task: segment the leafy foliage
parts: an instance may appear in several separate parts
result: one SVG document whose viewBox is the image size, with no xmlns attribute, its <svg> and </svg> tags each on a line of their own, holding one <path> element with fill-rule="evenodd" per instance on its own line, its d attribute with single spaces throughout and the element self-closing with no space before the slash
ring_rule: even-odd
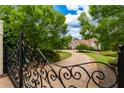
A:
<svg viewBox="0 0 124 93">
<path fill-rule="evenodd" d="M 59 48 L 60 49 L 68 49 L 68 46 L 69 44 L 72 40 L 72 36 L 68 35 L 70 36 L 65 36 L 61 39 L 61 43 L 59 44 L 61 44 Z"/>
<path fill-rule="evenodd" d="M 85 53 L 86 54 L 90 56 L 95 59 L 96 62 L 102 62 L 108 64 L 114 63 L 115 65 L 116 61 L 116 57 L 109 56 L 105 56 L 98 53 L 100 52 L 97 52 L 93 51 L 95 52 L 91 52 L 87 53 L 89 52 Z"/>
<path fill-rule="evenodd" d="M 87 35 L 83 33 L 86 33 L 88 30 L 88 36 L 89 34 L 88 38 L 93 37 L 97 38 L 98 40 L 97 44 L 98 43 L 100 43 L 102 48 L 102 50 L 117 50 L 118 45 L 120 44 L 124 44 L 124 27 L 123 29 L 124 25 L 124 13 L 123 9 L 124 11 L 124 6 L 116 5 L 107 6 L 103 5 L 104 6 L 98 6 L 98 5 L 96 6 L 92 5 L 94 6 L 90 6 L 90 8 L 89 12 L 93 19 L 94 20 L 97 22 L 97 26 L 96 24 L 92 24 L 90 25 L 94 25 L 94 29 L 91 29 L 93 28 L 89 26 L 89 22 L 90 23 L 92 22 L 90 21 L 86 22 L 84 21 L 83 20 L 86 19 L 87 16 L 86 15 L 83 19 L 82 17 L 83 13 L 79 18 L 82 24 L 82 21 L 83 21 L 82 29 L 84 30 L 81 30 L 81 34 L 85 37 L 87 37 Z M 85 24 L 88 28 L 89 27 L 89 29 L 85 29 Z"/>
<path fill-rule="evenodd" d="M 67 58 L 71 56 L 72 54 L 68 52 L 62 51 L 56 51 L 58 52 L 60 56 L 60 60 L 66 59 Z"/>
<path fill-rule="evenodd" d="M 18 38 L 19 32 L 22 31 L 26 34 L 26 36 L 28 39 L 31 46 L 35 48 L 50 49 L 57 49 L 60 43 L 61 43 L 61 39 L 63 39 L 63 37 L 66 33 L 66 29 L 67 25 L 65 23 L 65 16 L 62 14 L 55 11 L 52 6 L 36 6 L 30 5 L 32 6 L 25 5 L 27 6 L 0 6 L 0 19 L 4 21 L 4 28 L 5 38 L 4 38 L 7 43 L 10 47 L 14 45 L 16 42 Z"/>
<path fill-rule="evenodd" d="M 65 36 L 67 32 L 66 30 L 67 26 L 65 23 L 65 16 L 62 14 L 54 10 L 52 6 L 46 6 L 41 5 L 37 6 L 32 5 L 20 6 L 12 6 L 8 5 L 6 6 L 0 6 L 0 20 L 3 20 L 4 22 L 4 40 L 10 48 L 11 51 L 13 51 L 13 48 L 16 44 L 19 37 L 20 30 L 21 31 L 23 31 L 26 36 L 26 40 L 27 38 L 29 42 L 28 42 L 31 47 L 36 48 L 40 48 L 43 53 L 46 57 L 48 59 L 52 61 L 58 61 L 60 57 L 59 54 L 52 50 L 57 49 L 61 49 L 67 46 L 68 42 L 70 42 L 71 38 L 70 36 Z"/>
<path fill-rule="evenodd" d="M 60 56 L 58 52 L 47 49 L 41 49 L 42 52 L 47 59 L 53 62 L 59 61 L 60 60 Z"/>
<path fill-rule="evenodd" d="M 80 33 L 85 39 L 89 39 L 90 38 L 95 37 L 93 33 L 94 33 L 95 26 L 91 23 L 91 21 L 87 16 L 85 12 L 83 12 L 78 19 L 79 20 L 80 20 L 82 28 L 81 27 L 81 32 Z"/>
<path fill-rule="evenodd" d="M 88 47 L 85 45 L 80 44 L 76 46 L 76 50 L 77 49 L 80 51 L 84 50 Z"/>
<path fill-rule="evenodd" d="M 80 44 L 76 46 L 76 49 L 80 50 L 78 51 L 87 50 L 95 50 L 93 47 L 85 45 L 86 44 Z"/>
<path fill-rule="evenodd" d="M 113 57 L 117 57 L 117 52 L 109 51 L 104 51 L 99 53 L 102 55 L 105 56 Z"/>
</svg>

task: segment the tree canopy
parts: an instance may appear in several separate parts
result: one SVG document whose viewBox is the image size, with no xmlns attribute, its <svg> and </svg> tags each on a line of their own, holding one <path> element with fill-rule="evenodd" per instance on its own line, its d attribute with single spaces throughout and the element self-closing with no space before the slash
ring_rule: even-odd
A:
<svg viewBox="0 0 124 93">
<path fill-rule="evenodd" d="M 41 5 L 37 6 L 31 5 L 28 5 L 24 6 L 0 6 L 0 19 L 4 21 L 4 38 L 7 43 L 9 46 L 13 46 L 16 42 L 18 38 L 19 32 L 22 31 L 23 31 L 30 42 L 30 44 L 31 46 L 36 48 L 37 47 L 44 49 L 44 48 L 51 49 L 57 49 L 61 42 L 63 38 L 67 32 L 66 30 L 67 26 L 65 23 L 65 16 L 62 14 L 54 10 L 52 6 L 45 6 Z"/>
<path fill-rule="evenodd" d="M 85 38 L 83 39 L 88 39 L 94 37 L 94 31 L 95 27 L 91 22 L 90 18 L 87 16 L 85 12 L 84 12 L 79 16 L 78 20 L 80 20 L 81 24 L 81 28 L 82 26 L 80 34 Z"/>
<path fill-rule="evenodd" d="M 96 37 L 101 44 L 103 50 L 116 50 L 119 44 L 123 44 L 124 42 L 124 27 L 123 29 L 124 25 L 124 6 L 116 5 L 107 6 L 105 5 L 92 5 L 91 7 L 90 5 L 89 13 L 92 17 L 93 21 L 95 20 L 97 23 L 98 24 L 93 24 L 91 21 L 91 20 L 87 22 L 85 22 L 83 18 L 81 18 L 83 14 L 83 12 L 79 19 L 81 22 L 82 23 L 82 20 L 84 23 L 83 24 L 86 24 L 84 25 L 82 25 L 82 29 L 84 29 L 80 31 L 83 32 L 83 33 L 81 33 L 85 38 L 85 36 L 87 37 L 84 33 L 86 33 L 88 30 L 88 33 L 89 37 Z M 85 29 L 85 25 L 89 28 L 87 29 L 89 30 Z M 94 29 L 92 29 L 92 26 L 94 26 Z M 91 27 L 89 25 L 90 23 Z M 87 17 L 86 15 L 85 18 Z"/>
</svg>

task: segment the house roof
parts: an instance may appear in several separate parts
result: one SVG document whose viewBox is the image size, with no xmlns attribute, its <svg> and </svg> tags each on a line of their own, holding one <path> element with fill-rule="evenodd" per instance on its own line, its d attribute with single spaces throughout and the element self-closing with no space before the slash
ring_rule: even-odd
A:
<svg viewBox="0 0 124 93">
<path fill-rule="evenodd" d="M 90 46 L 98 40 L 95 38 L 90 38 L 92 39 L 85 40 L 81 40 L 75 39 L 70 42 L 70 45 L 74 45 L 83 44 Z"/>
</svg>

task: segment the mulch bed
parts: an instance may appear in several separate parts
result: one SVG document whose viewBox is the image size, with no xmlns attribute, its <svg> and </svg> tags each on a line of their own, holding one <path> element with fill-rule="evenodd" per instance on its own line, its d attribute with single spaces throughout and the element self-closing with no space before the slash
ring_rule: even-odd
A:
<svg viewBox="0 0 124 93">
<path fill-rule="evenodd" d="M 3 78 L 7 76 L 7 74 L 2 74 L 1 76 L 0 74 L 0 78 Z"/>
</svg>

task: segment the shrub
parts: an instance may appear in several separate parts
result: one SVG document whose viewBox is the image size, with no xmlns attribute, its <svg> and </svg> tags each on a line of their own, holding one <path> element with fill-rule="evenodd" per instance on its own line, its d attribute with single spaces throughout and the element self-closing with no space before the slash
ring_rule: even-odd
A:
<svg viewBox="0 0 124 93">
<path fill-rule="evenodd" d="M 52 50 L 48 49 L 41 49 L 41 51 L 48 60 L 55 62 L 60 60 L 60 56 L 59 53 L 56 52 Z"/>
<path fill-rule="evenodd" d="M 117 57 L 117 53 L 112 51 L 103 51 L 105 52 L 101 52 L 100 54 L 106 56 Z"/>
<path fill-rule="evenodd" d="M 87 46 L 83 44 L 80 44 L 76 46 L 76 49 L 80 50 L 79 51 L 83 50 L 87 50 L 88 47 Z"/>
<path fill-rule="evenodd" d="M 88 46 L 87 45 L 87 50 L 94 51 L 96 50 L 94 47 Z"/>
<path fill-rule="evenodd" d="M 91 51 L 95 50 L 93 47 L 85 45 L 86 44 L 80 44 L 76 46 L 76 49 L 80 50 L 78 51 L 87 50 L 91 50 Z"/>
</svg>

